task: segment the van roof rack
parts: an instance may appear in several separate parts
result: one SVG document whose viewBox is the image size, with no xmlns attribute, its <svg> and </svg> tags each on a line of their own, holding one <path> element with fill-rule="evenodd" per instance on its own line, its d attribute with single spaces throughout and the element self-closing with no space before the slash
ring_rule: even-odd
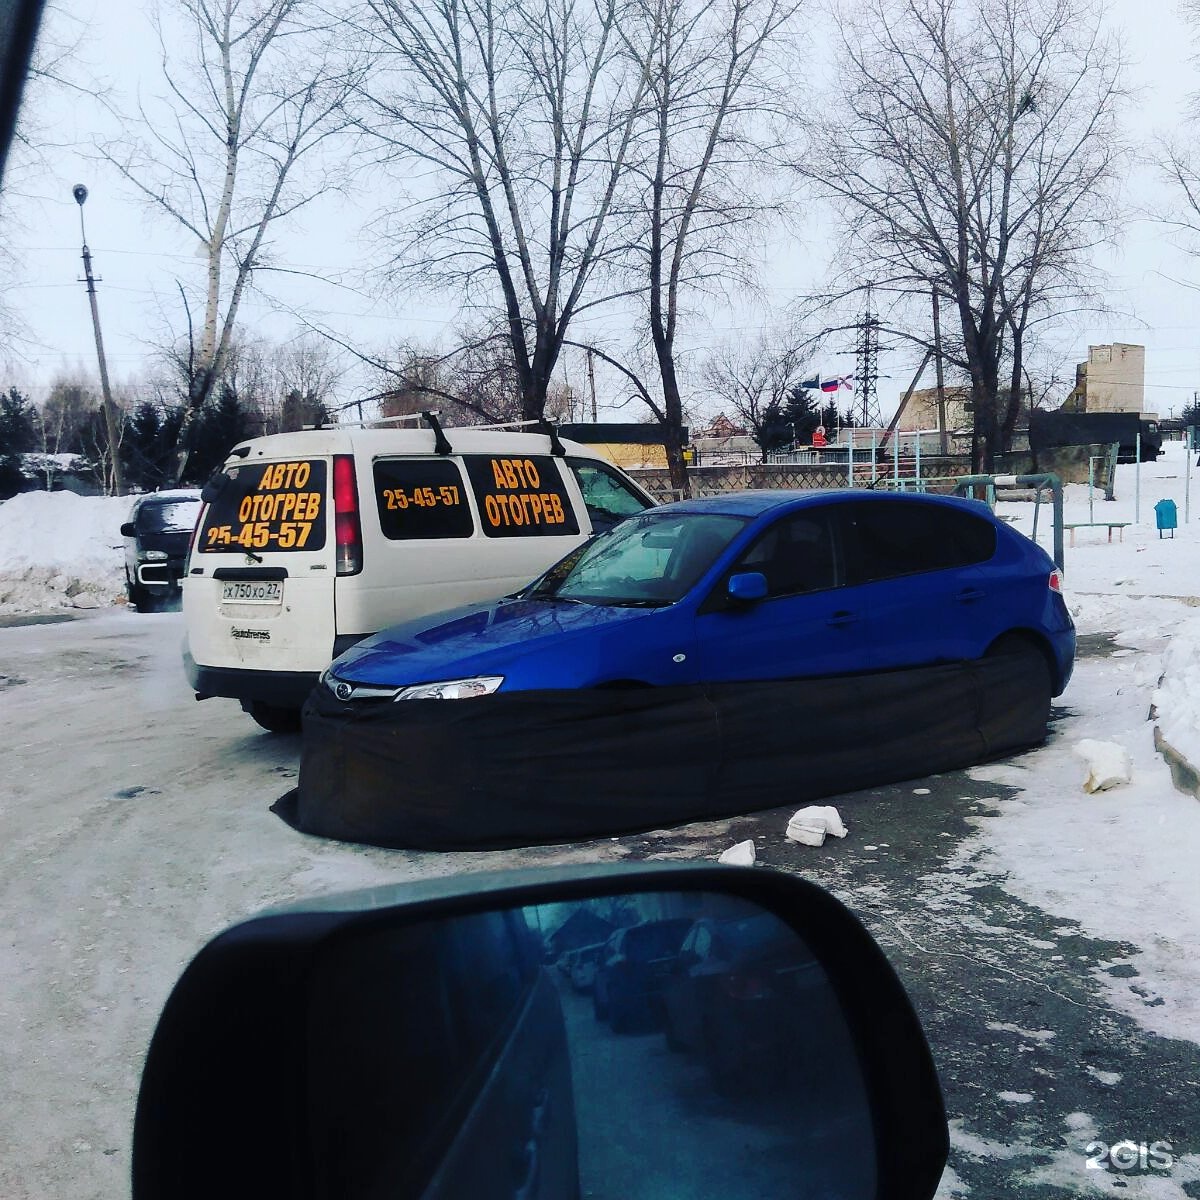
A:
<svg viewBox="0 0 1200 1200">
<path fill-rule="evenodd" d="M 371 430 L 381 425 L 399 425 L 406 421 L 418 422 L 423 421 L 430 427 L 437 441 L 437 454 L 451 454 L 452 447 L 446 438 L 443 425 L 438 419 L 442 412 L 441 408 L 426 408 L 417 413 L 407 413 L 402 416 L 378 416 L 372 420 L 352 421 L 338 421 L 336 426 L 353 430 Z M 485 425 L 450 425 L 451 430 L 521 430 L 532 426 L 549 438 L 551 454 L 558 458 L 566 457 L 566 448 L 558 436 L 558 426 L 542 417 L 528 420 L 492 421 Z M 333 410 L 336 414 L 365 401 L 353 400 Z M 305 428 L 322 428 L 322 426 L 305 426 Z M 367 396 L 368 400 L 374 400 L 374 396 Z"/>
</svg>

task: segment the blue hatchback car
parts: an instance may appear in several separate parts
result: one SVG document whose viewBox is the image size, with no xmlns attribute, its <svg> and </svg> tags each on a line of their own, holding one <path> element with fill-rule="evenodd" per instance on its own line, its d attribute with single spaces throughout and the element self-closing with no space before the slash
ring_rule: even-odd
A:
<svg viewBox="0 0 1200 1200">
<path fill-rule="evenodd" d="M 822 492 L 759 491 L 676 503 L 648 510 L 584 544 L 519 594 L 394 626 L 361 642 L 335 661 L 321 680 L 341 702 L 467 698 L 526 690 L 643 687 L 823 677 L 895 670 L 1022 651 L 1030 663 L 1029 700 L 1044 705 L 1064 690 L 1072 672 L 1076 633 L 1061 592 L 1061 575 L 1045 552 L 977 502 L 945 497 L 845 490 Z"/>
</svg>

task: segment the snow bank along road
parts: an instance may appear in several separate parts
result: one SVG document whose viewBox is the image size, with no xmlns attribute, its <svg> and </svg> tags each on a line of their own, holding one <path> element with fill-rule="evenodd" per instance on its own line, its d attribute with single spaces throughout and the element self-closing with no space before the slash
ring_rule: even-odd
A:
<svg viewBox="0 0 1200 1200">
<path fill-rule="evenodd" d="M 736 840 L 754 838 L 760 862 L 804 873 L 832 888 L 862 916 L 897 965 L 925 1020 L 947 1093 L 954 1145 L 944 1196 L 1045 1198 L 1106 1193 L 1157 1198 L 1200 1195 L 1200 802 L 1173 789 L 1145 720 L 1167 650 L 1196 636 L 1200 541 L 1192 524 L 1172 543 L 1131 528 L 1124 544 L 1082 543 L 1068 561 L 1068 584 L 1086 646 L 1046 747 L 1010 762 L 836 799 L 851 835 L 814 850 L 784 841 L 788 810 L 581 846 L 485 854 L 413 854 L 322 843 L 291 832 L 267 808 L 294 779 L 299 739 L 265 737 L 229 702 L 194 703 L 179 669 L 180 617 L 106 610 L 57 623 L 0 629 L 0 912 L 0 1068 L 6 1087 L 0 1130 L 0 1199 L 48 1200 L 127 1196 L 129 1137 L 141 1059 L 160 1006 L 179 971 L 206 937 L 264 905 L 325 891 L 513 863 L 711 857 Z M 1080 790 L 1086 767 L 1071 748 L 1081 738 L 1118 741 L 1133 758 L 1133 783 L 1092 797 Z M 1169 1142 L 1171 1165 L 1115 1172 L 1099 1146 Z M 1142 486 L 1143 503 L 1181 486 L 1169 460 Z M 1178 694 L 1200 696 L 1200 670 L 1184 659 Z"/>
</svg>

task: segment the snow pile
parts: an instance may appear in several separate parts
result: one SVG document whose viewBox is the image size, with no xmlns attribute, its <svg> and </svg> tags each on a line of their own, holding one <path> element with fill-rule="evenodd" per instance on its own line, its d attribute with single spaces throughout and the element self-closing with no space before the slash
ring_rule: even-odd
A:
<svg viewBox="0 0 1200 1200">
<path fill-rule="evenodd" d="M 1083 784 L 1084 792 L 1091 793 L 1107 790 L 1130 783 L 1132 776 L 1132 759 L 1127 749 L 1117 742 L 1092 739 L 1083 739 L 1074 746 L 1075 753 L 1084 759 L 1088 772 Z"/>
<path fill-rule="evenodd" d="M 786 830 L 787 839 L 806 845 L 822 846 L 827 835 L 844 838 L 848 831 L 842 820 L 836 806 L 809 806 L 796 812 L 789 821 Z"/>
<path fill-rule="evenodd" d="M 752 839 L 748 839 L 727 848 L 718 856 L 718 862 L 726 865 L 747 866 L 754 866 L 756 859 L 756 849 Z"/>
<path fill-rule="evenodd" d="M 1194 617 L 1176 631 L 1163 656 L 1163 676 L 1153 695 L 1153 703 L 1157 724 L 1163 740 L 1194 767 L 1200 768 L 1200 619 Z"/>
<path fill-rule="evenodd" d="M 0 503 L 0 613 L 35 613 L 114 604 L 124 592 L 124 552 L 119 527 L 129 517 L 131 498 L 81 497 L 69 492 L 29 492 Z"/>
</svg>

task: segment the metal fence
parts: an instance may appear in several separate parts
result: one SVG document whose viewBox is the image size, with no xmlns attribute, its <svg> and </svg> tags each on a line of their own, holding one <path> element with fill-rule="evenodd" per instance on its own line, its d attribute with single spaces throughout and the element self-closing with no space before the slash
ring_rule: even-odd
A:
<svg viewBox="0 0 1200 1200">
<path fill-rule="evenodd" d="M 843 449 L 841 462 L 802 463 L 798 462 L 760 462 L 731 465 L 689 467 L 688 476 L 693 497 L 702 497 L 756 489 L 826 489 L 851 487 L 850 467 Z M 955 477 L 969 470 L 969 463 L 956 458 L 931 457 L 921 460 L 919 476 L 915 460 L 900 459 L 897 470 L 891 460 L 873 462 L 866 455 L 853 461 L 853 486 L 926 491 L 951 491 Z M 631 474 L 661 504 L 680 498 L 672 488 L 669 473 L 663 468 L 631 470 Z"/>
</svg>

